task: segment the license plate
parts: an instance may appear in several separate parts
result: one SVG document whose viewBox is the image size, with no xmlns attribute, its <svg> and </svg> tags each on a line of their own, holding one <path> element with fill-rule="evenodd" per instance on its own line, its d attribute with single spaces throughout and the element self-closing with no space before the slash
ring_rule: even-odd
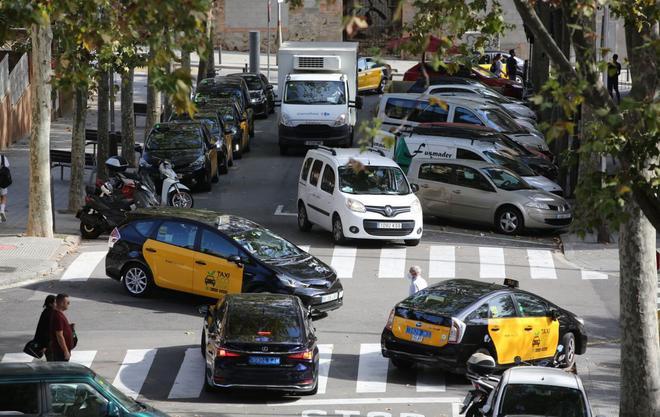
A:
<svg viewBox="0 0 660 417">
<path fill-rule="evenodd" d="M 249 365 L 279 365 L 280 363 L 280 358 L 275 356 L 249 356 L 248 361 Z"/>
<path fill-rule="evenodd" d="M 322 296 L 321 299 L 321 303 L 324 303 L 336 300 L 337 298 L 338 300 L 339 294 L 336 292 L 334 293 Z"/>
<path fill-rule="evenodd" d="M 384 222 L 380 222 L 378 223 L 377 224 L 377 228 L 382 229 L 402 229 L 402 223 Z"/>
<path fill-rule="evenodd" d="M 421 342 L 426 338 L 430 338 L 431 336 L 431 332 L 429 331 L 407 326 L 406 331 L 406 333 L 411 335 L 411 340 L 415 342 Z"/>
<path fill-rule="evenodd" d="M 305 141 L 305 145 L 308 146 L 322 145 L 323 143 L 323 141 L 313 141 L 309 140 L 311 141 Z"/>
<path fill-rule="evenodd" d="M 558 219 L 564 219 L 571 218 L 571 213 L 566 213 L 564 214 L 559 214 L 555 217 Z"/>
</svg>

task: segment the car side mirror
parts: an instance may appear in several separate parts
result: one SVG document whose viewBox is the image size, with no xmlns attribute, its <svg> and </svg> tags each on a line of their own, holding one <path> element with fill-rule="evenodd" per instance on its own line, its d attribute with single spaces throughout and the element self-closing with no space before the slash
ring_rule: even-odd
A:
<svg viewBox="0 0 660 417">
<path fill-rule="evenodd" d="M 114 402 L 110 401 L 107 405 L 106 414 L 105 412 L 106 417 L 118 417 L 120 416 L 120 412 L 118 407 Z"/>
<path fill-rule="evenodd" d="M 242 267 L 243 265 L 243 261 L 240 256 L 236 255 L 232 255 L 227 258 L 228 262 L 232 262 L 236 264 L 237 266 Z"/>
<path fill-rule="evenodd" d="M 420 189 L 418 184 L 413 183 L 411 184 L 410 185 L 411 189 L 413 192 L 414 193 L 418 192 L 419 190 Z"/>
</svg>

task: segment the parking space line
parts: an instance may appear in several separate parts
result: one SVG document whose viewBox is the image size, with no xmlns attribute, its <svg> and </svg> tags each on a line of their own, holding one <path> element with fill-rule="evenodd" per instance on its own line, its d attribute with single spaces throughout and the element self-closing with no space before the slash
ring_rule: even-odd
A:
<svg viewBox="0 0 660 417">
<path fill-rule="evenodd" d="M 168 399 L 193 398 L 199 397 L 203 387 L 203 381 L 205 370 L 205 363 L 200 353 L 200 349 L 197 347 L 186 349 L 184 358 L 168 396 Z"/>
<path fill-rule="evenodd" d="M 432 369 L 425 367 L 417 367 L 417 375 L 416 392 L 445 392 L 446 388 L 445 383 L 445 378 L 444 373 L 440 372 L 436 369 Z"/>
<path fill-rule="evenodd" d="M 405 276 L 406 248 L 397 248 L 393 249 L 385 248 L 381 249 L 379 267 L 378 278 L 401 278 Z"/>
<path fill-rule="evenodd" d="M 358 374 L 356 388 L 356 392 L 361 393 L 372 393 L 385 392 L 386 389 L 389 360 L 381 356 L 381 347 L 379 343 L 360 344 L 360 352 L 358 368 Z"/>
<path fill-rule="evenodd" d="M 505 278 L 505 269 L 504 252 L 503 248 L 487 247 L 479 247 L 480 269 L 480 278 Z"/>
<path fill-rule="evenodd" d="M 103 259 L 107 253 L 107 251 L 91 251 L 89 252 L 83 252 L 74 260 L 61 277 L 60 280 L 65 281 L 87 281 L 98 265 Z"/>
<path fill-rule="evenodd" d="M 72 350 L 71 353 L 70 362 L 80 364 L 90 368 L 96 355 L 97 351 L 95 350 L 88 351 L 84 351 Z"/>
<path fill-rule="evenodd" d="M 19 353 L 7 353 L 5 354 L 0 362 L 5 363 L 27 363 L 31 362 L 34 358 L 22 352 L 17 352 Z"/>
<path fill-rule="evenodd" d="M 333 344 L 320 344 L 316 346 L 318 346 L 320 359 L 319 357 L 318 385 L 318 389 L 317 394 L 325 394 L 326 390 L 331 359 L 333 348 Z"/>
<path fill-rule="evenodd" d="M 608 275 L 604 273 L 596 271 L 586 270 L 581 270 L 581 279 L 584 280 L 604 280 L 608 279 Z"/>
<path fill-rule="evenodd" d="M 334 246 L 331 264 L 331 266 L 336 270 L 338 278 L 345 279 L 353 277 L 353 272 L 357 254 L 357 248 L 353 247 Z"/>
<path fill-rule="evenodd" d="M 537 250 L 527 249 L 527 256 L 530 268 L 530 274 L 532 279 L 557 279 L 552 252 L 547 250 Z"/>
<path fill-rule="evenodd" d="M 156 349 L 138 349 L 134 350 L 127 350 L 126 354 L 117 374 L 112 384 L 125 394 L 134 399 L 138 398 L 139 393 L 142 388 L 155 357 Z"/>
<path fill-rule="evenodd" d="M 428 277 L 431 278 L 455 278 L 455 246 L 447 246 L 435 245 L 430 247 Z"/>
</svg>

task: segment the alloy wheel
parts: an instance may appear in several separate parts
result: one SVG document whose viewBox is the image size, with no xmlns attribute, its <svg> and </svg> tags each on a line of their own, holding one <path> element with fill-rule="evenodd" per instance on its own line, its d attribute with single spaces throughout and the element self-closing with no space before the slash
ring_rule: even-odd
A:
<svg viewBox="0 0 660 417">
<path fill-rule="evenodd" d="M 125 282 L 125 286 L 130 293 L 137 295 L 141 294 L 147 289 L 148 283 L 148 278 L 146 274 L 142 268 L 136 267 L 131 267 L 126 273 L 124 277 Z"/>
<path fill-rule="evenodd" d="M 516 231 L 519 225 L 519 220 L 518 216 L 514 213 L 510 211 L 505 211 L 500 217 L 500 225 L 502 230 L 508 233 L 512 233 L 512 232 Z"/>
<path fill-rule="evenodd" d="M 175 207 L 184 208 L 188 208 L 192 207 L 192 200 L 191 196 L 187 193 L 183 192 L 176 192 L 172 197 L 172 206 Z"/>
</svg>

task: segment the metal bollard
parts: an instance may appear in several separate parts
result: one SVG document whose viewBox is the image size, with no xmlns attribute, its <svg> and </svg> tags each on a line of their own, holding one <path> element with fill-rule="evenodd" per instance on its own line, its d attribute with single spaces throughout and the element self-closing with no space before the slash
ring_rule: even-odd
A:
<svg viewBox="0 0 660 417">
<path fill-rule="evenodd" d="M 260 73 L 260 31 L 249 31 L 249 71 L 252 73 Z"/>
</svg>

